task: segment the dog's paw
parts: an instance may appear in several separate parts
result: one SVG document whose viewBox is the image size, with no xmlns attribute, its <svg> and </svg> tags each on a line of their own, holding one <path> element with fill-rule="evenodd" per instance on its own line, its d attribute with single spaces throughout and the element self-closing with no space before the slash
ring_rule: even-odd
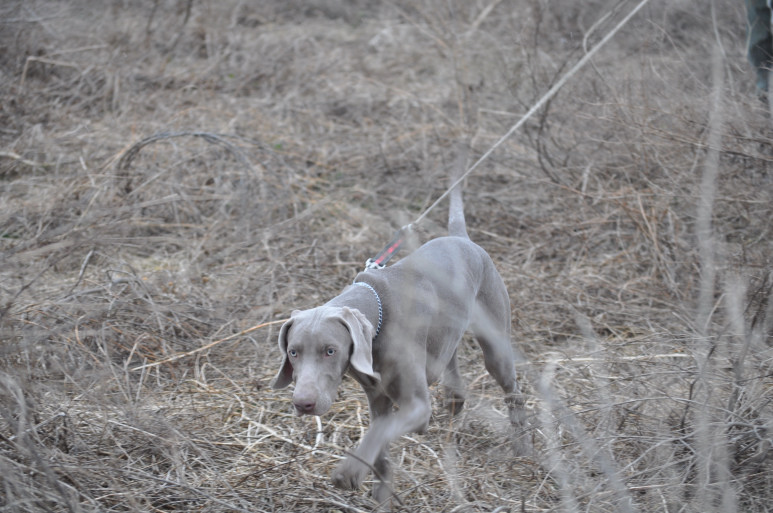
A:
<svg viewBox="0 0 773 513">
<path fill-rule="evenodd" d="M 344 460 L 334 471 L 331 479 L 333 484 L 339 488 L 349 490 L 355 490 L 359 488 L 363 481 L 369 469 L 365 464 L 353 458 L 349 457 Z"/>
<path fill-rule="evenodd" d="M 523 395 L 518 393 L 508 395 L 505 400 L 508 407 L 509 419 L 513 428 L 512 439 L 512 447 L 514 455 L 518 457 L 528 457 L 533 455 L 533 447 L 530 436 L 531 431 L 530 424 L 525 406 L 525 399 Z"/>
<path fill-rule="evenodd" d="M 519 393 L 513 393 L 506 396 L 505 403 L 507 405 L 510 422 L 516 426 L 523 426 L 526 424 L 526 420 L 525 397 Z"/>
<path fill-rule="evenodd" d="M 458 414 L 463 410 L 465 402 L 465 397 L 463 396 L 450 394 L 446 396 L 444 403 L 444 407 L 454 416 Z"/>
</svg>

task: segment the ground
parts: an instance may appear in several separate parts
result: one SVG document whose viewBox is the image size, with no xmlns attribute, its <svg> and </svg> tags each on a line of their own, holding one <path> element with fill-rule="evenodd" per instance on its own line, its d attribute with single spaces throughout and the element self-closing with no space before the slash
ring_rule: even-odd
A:
<svg viewBox="0 0 773 513">
<path fill-rule="evenodd" d="M 770 114 L 754 90 L 754 72 L 745 60 L 743 3 L 670 1 L 422 0 L 207 1 L 203 0 L 7 0 L 0 8 L 0 501 L 3 511 L 383 511 L 369 496 L 370 485 L 348 493 L 329 484 L 330 472 L 368 427 L 367 400 L 352 380 L 345 380 L 332 411 L 322 418 L 293 416 L 289 391 L 269 387 L 281 359 L 276 342 L 279 324 L 294 309 L 319 305 L 342 289 L 404 224 L 415 222 L 446 189 L 459 142 L 470 145 L 469 169 L 619 23 L 620 30 L 547 101 L 471 172 L 464 186 L 469 235 L 491 254 L 510 291 L 520 382 L 526 395 L 532 455 L 513 455 L 504 399 L 484 368 L 475 341 L 464 339 L 459 357 L 469 393 L 466 411 L 453 419 L 440 406 L 438 389 L 429 433 L 401 438 L 393 447 L 395 510 L 432 512 L 581 511 L 768 512 L 773 495 L 771 377 L 773 318 L 773 186 Z M 446 205 L 443 201 L 414 226 L 421 241 L 445 233 Z"/>
</svg>

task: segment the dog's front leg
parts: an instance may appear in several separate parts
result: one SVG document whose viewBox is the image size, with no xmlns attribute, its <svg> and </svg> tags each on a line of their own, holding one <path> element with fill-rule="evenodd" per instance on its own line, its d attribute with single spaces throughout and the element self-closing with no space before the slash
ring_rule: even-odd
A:
<svg viewBox="0 0 773 513">
<path fill-rule="evenodd" d="M 413 432 L 424 432 L 427 428 L 431 413 L 431 405 L 428 391 L 414 395 L 409 401 L 399 401 L 399 407 L 397 411 L 382 415 L 373 418 L 369 429 L 366 433 L 357 449 L 341 463 L 333 473 L 332 480 L 336 486 L 346 489 L 355 489 L 360 486 L 370 468 L 374 467 L 377 471 L 382 471 L 388 468 L 381 459 L 386 457 L 389 444 L 398 437 Z M 383 499 L 383 490 L 379 490 L 377 499 Z M 381 476 L 386 480 L 390 476 Z M 379 464 L 375 466 L 377 459 Z"/>
<path fill-rule="evenodd" d="M 383 511 L 391 511 L 390 500 L 393 494 L 392 485 L 392 467 L 389 459 L 388 450 L 386 449 L 378 455 L 373 467 L 378 475 L 378 481 L 374 484 L 373 493 L 373 497 L 376 502 L 383 505 Z"/>
</svg>

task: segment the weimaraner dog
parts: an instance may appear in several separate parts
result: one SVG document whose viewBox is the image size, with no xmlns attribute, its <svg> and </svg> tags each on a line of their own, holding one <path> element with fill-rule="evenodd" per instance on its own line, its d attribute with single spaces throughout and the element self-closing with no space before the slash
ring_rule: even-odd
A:
<svg viewBox="0 0 773 513">
<path fill-rule="evenodd" d="M 272 387 L 285 388 L 294 380 L 293 405 L 298 415 L 322 415 L 329 410 L 346 371 L 363 387 L 369 401 L 370 425 L 358 448 L 339 465 L 332 475 L 333 484 L 345 489 L 358 489 L 369 470 L 374 470 L 377 478 L 373 493 L 375 501 L 384 502 L 391 497 L 391 470 L 387 455 L 389 444 L 402 435 L 427 430 L 431 412 L 431 400 L 428 386 L 442 377 L 447 407 L 455 414 L 464 404 L 464 386 L 458 370 L 457 348 L 465 331 L 470 328 L 482 349 L 487 370 L 504 391 L 512 423 L 520 422 L 522 401 L 517 387 L 513 351 L 510 341 L 511 310 L 507 290 L 489 255 L 467 237 L 460 184 L 450 194 L 449 235 L 431 240 L 392 266 L 364 271 L 356 276 L 354 283 L 324 305 L 304 311 L 294 311 L 279 333 L 279 346 L 284 357 Z"/>
</svg>

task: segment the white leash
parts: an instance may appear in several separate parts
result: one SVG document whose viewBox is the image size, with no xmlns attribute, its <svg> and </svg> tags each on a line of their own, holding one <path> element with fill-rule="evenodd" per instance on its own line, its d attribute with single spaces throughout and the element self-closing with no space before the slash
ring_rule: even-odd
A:
<svg viewBox="0 0 773 513">
<path fill-rule="evenodd" d="M 601 47 L 605 45 L 625 24 L 647 4 L 650 0 L 640 0 L 633 10 L 622 20 L 598 43 L 589 51 L 546 93 L 532 107 L 520 120 L 516 123 L 485 153 L 429 207 L 411 224 L 418 224 L 427 214 L 449 195 L 451 191 L 479 166 L 485 160 L 506 140 L 528 120 L 533 114 L 547 103 L 575 73 L 585 65 Z M 403 228 L 410 228 L 410 224 Z"/>
</svg>

